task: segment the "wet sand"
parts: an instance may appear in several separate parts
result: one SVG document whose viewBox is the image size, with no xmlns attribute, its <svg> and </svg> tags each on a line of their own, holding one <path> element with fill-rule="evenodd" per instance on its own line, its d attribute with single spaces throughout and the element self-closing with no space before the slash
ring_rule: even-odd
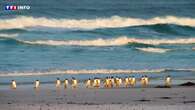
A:
<svg viewBox="0 0 195 110">
<path fill-rule="evenodd" d="M 124 88 L 102 89 L 104 88 L 98 89 L 88 89 L 84 88 L 70 89 L 72 88 L 64 89 L 65 88 L 57 89 L 55 87 L 49 86 L 43 87 L 38 90 L 34 90 L 32 87 L 25 87 L 17 88 L 16 90 L 12 90 L 9 88 L 0 89 L 0 110 L 58 110 L 98 110 L 102 109 L 115 110 L 157 110 L 194 110 L 195 106 L 195 94 L 194 96 L 195 87 L 185 87 L 163 88 Z"/>
</svg>

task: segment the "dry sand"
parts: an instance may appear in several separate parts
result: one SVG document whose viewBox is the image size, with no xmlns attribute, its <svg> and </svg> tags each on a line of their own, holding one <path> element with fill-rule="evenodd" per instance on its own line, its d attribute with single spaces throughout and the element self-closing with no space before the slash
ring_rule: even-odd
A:
<svg viewBox="0 0 195 110">
<path fill-rule="evenodd" d="M 195 91 L 195 87 L 185 87 L 163 88 L 131 88 L 97 89 L 90 89 L 82 88 L 72 89 L 70 88 L 66 89 L 60 88 L 62 89 L 57 89 L 51 86 L 47 86 L 37 91 L 29 87 L 16 88 L 16 90 L 12 90 L 8 88 L 0 89 L 0 110 L 120 110 L 177 110 L 195 110 L 195 97 L 194 93 Z"/>
</svg>

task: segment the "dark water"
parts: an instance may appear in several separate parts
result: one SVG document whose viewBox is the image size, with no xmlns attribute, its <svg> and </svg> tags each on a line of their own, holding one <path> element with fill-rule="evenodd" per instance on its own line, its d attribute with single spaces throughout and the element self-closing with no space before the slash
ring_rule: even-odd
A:
<svg viewBox="0 0 195 110">
<path fill-rule="evenodd" d="M 108 73 L 118 74 L 117 70 L 121 70 L 123 77 L 134 70 L 150 73 L 150 77 L 155 77 L 162 78 L 166 75 L 170 74 L 176 78 L 181 79 L 194 79 L 195 55 L 195 0 L 57 0 L 22 0 L 12 1 L 2 0 L 0 4 L 0 68 L 1 82 L 8 82 L 11 78 L 7 75 L 16 75 L 20 77 L 17 79 L 25 82 L 26 78 L 22 75 L 34 75 L 41 74 L 45 82 L 55 79 L 58 76 L 46 77 L 49 74 L 53 74 L 66 73 L 67 70 L 72 70 L 76 73 L 82 73 L 82 70 L 89 70 L 87 75 L 78 75 L 77 77 L 82 79 L 95 76 L 92 73 L 96 73 L 107 72 L 107 70 L 113 70 Z M 31 10 L 26 10 L 8 11 L 4 10 L 4 6 L 9 4 L 12 5 L 29 5 Z M 70 77 L 75 76 L 68 72 L 69 75 L 59 77 Z M 37 79 L 37 76 L 30 77 L 30 80 Z M 98 76 L 104 77 L 108 75 L 102 76 L 98 74 Z M 104 69 L 106 69 L 105 71 L 98 72 Z M 90 70 L 94 70 L 93 71 L 90 75 Z M 153 70 L 152 72 L 148 72 L 148 70 Z"/>
</svg>

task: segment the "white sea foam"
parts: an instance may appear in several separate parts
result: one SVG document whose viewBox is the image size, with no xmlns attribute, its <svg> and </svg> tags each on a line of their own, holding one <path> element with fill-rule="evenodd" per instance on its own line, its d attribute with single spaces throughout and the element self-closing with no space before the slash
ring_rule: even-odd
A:
<svg viewBox="0 0 195 110">
<path fill-rule="evenodd" d="M 111 69 L 100 69 L 92 70 L 88 70 L 82 69 L 84 70 L 56 70 L 52 71 L 40 72 L 17 72 L 2 74 L 0 74 L 0 76 L 26 76 L 47 75 L 63 74 L 117 74 L 121 73 L 119 74 L 132 73 L 146 73 L 150 72 L 151 73 L 155 72 L 158 73 L 164 71 L 164 69 L 148 70 L 130 70 L 126 69 L 128 70 L 116 69 L 117 70 Z"/>
<path fill-rule="evenodd" d="M 168 51 L 170 51 L 170 49 L 156 48 L 149 47 L 147 48 L 136 48 L 136 49 L 146 52 L 159 53 L 164 53 Z"/>
<path fill-rule="evenodd" d="M 136 43 L 152 45 L 169 44 L 191 44 L 195 43 L 195 38 L 185 38 L 167 39 L 144 39 L 130 38 L 123 36 L 125 37 L 121 37 L 109 39 L 100 39 L 102 38 L 91 40 L 46 40 L 28 41 L 19 41 L 21 42 L 34 45 L 47 45 L 56 46 L 60 45 L 73 46 L 116 46 L 127 45 L 129 43 Z"/>
<path fill-rule="evenodd" d="M 18 36 L 18 34 L 0 34 L 0 38 L 13 38 Z"/>
<path fill-rule="evenodd" d="M 79 74 L 129 74 L 136 73 L 140 74 L 145 73 L 160 73 L 164 72 L 168 70 L 175 71 L 190 71 L 195 72 L 195 69 L 191 68 L 193 69 L 147 69 L 139 70 L 123 69 L 101 69 L 89 70 L 85 69 L 79 70 L 54 70 L 38 72 L 37 71 L 35 72 L 20 72 L 4 73 L 0 73 L 0 77 L 4 77 L 7 76 L 5 77 L 14 76 L 32 76 L 49 75 L 55 75 L 72 74 L 76 74 L 74 75 Z"/>
<path fill-rule="evenodd" d="M 133 18 L 127 17 L 114 16 L 107 18 L 86 19 L 58 19 L 41 17 L 37 18 L 34 17 L 20 16 L 12 19 L 4 19 L 0 20 L 0 29 L 7 29 L 18 28 L 33 27 L 40 26 L 58 28 L 72 28 L 87 29 L 106 28 L 114 28 L 121 27 L 136 26 L 145 25 L 164 24 L 174 24 L 186 26 L 195 26 L 195 20 L 194 18 L 180 17 L 173 16 L 157 17 L 152 18 L 148 19 Z"/>
</svg>

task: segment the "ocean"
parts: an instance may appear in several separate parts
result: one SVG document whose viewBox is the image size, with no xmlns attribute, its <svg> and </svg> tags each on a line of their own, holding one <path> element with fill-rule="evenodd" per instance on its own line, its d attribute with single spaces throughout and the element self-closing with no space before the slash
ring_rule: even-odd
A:
<svg viewBox="0 0 195 110">
<path fill-rule="evenodd" d="M 138 78 L 146 74 L 151 78 L 163 80 L 166 75 L 171 75 L 177 82 L 189 80 L 195 80 L 195 0 L 56 0 L 1 0 L 0 5 L 0 84 L 9 84 L 12 79 L 14 79 L 21 83 L 30 83 L 38 79 L 45 83 L 54 81 L 58 76 L 61 79 L 75 77 L 81 80 L 96 77 L 104 78 L 110 75 L 124 77 L 133 75 Z M 26 5 L 30 6 L 30 10 L 23 10 L 9 11 L 3 9 L 7 5 Z"/>
</svg>

